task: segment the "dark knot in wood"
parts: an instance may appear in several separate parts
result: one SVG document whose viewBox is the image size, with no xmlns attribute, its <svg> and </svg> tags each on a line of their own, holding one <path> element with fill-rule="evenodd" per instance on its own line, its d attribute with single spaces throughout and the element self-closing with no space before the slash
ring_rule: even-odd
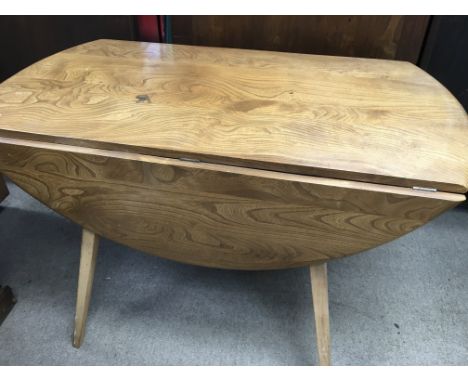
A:
<svg viewBox="0 0 468 382">
<path fill-rule="evenodd" d="M 136 97 L 137 103 L 140 103 L 147 102 L 147 103 L 151 102 L 150 97 L 147 95 L 137 95 Z"/>
</svg>

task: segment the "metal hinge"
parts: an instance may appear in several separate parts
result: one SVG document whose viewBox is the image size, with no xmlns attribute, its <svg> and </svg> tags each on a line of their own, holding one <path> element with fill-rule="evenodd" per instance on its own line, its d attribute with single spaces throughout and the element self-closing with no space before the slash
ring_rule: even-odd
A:
<svg viewBox="0 0 468 382">
<path fill-rule="evenodd" d="M 179 160 L 184 161 L 193 162 L 197 162 L 195 163 L 201 162 L 200 160 L 188 158 L 181 157 L 180 159 L 179 157 Z"/>
<path fill-rule="evenodd" d="M 412 189 L 415 190 L 420 191 L 433 192 L 437 192 L 437 189 L 433 188 L 423 187 L 413 186 Z"/>
</svg>

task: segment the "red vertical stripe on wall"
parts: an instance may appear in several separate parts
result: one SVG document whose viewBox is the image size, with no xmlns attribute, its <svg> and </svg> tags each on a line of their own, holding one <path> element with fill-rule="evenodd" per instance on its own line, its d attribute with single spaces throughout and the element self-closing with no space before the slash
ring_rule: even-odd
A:
<svg viewBox="0 0 468 382">
<path fill-rule="evenodd" d="M 137 20 L 139 40 L 143 41 L 154 42 L 164 42 L 164 20 L 163 16 L 137 16 Z"/>
</svg>

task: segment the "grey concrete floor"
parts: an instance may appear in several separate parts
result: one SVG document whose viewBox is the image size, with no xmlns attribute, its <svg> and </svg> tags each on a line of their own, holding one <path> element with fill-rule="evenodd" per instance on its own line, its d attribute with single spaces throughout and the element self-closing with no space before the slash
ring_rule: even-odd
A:
<svg viewBox="0 0 468 382">
<path fill-rule="evenodd" d="M 101 243 L 85 342 L 79 351 L 71 346 L 81 233 L 79 227 L 51 211 L 9 183 L 10 195 L 0 207 L 0 282 L 12 287 L 19 301 L 0 328 L 0 365 L 310 365 L 316 362 L 315 338 L 309 276 L 306 268 L 276 271 L 251 272 L 218 270 L 181 264 L 144 254 L 105 240 Z M 364 253 L 329 263 L 332 357 L 334 365 L 468 365 L 468 208 L 458 207 L 401 239 Z"/>
</svg>

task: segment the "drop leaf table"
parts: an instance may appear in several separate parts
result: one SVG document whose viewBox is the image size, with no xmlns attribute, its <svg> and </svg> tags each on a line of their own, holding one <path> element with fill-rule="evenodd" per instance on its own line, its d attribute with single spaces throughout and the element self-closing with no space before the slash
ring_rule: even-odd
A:
<svg viewBox="0 0 468 382">
<path fill-rule="evenodd" d="M 363 251 L 404 235 L 464 200 L 468 184 L 468 126 L 466 113 L 453 96 L 431 76 L 408 62 L 105 40 L 98 40 L 65 50 L 28 67 L 0 85 L 0 172 L 43 203 L 83 227 L 74 338 L 72 343 L 78 348 L 82 343 L 93 280 L 99 236 L 148 253 L 191 264 L 232 269 L 258 270 L 309 266 L 320 364 L 330 364 L 330 345 L 326 262 Z"/>
</svg>

